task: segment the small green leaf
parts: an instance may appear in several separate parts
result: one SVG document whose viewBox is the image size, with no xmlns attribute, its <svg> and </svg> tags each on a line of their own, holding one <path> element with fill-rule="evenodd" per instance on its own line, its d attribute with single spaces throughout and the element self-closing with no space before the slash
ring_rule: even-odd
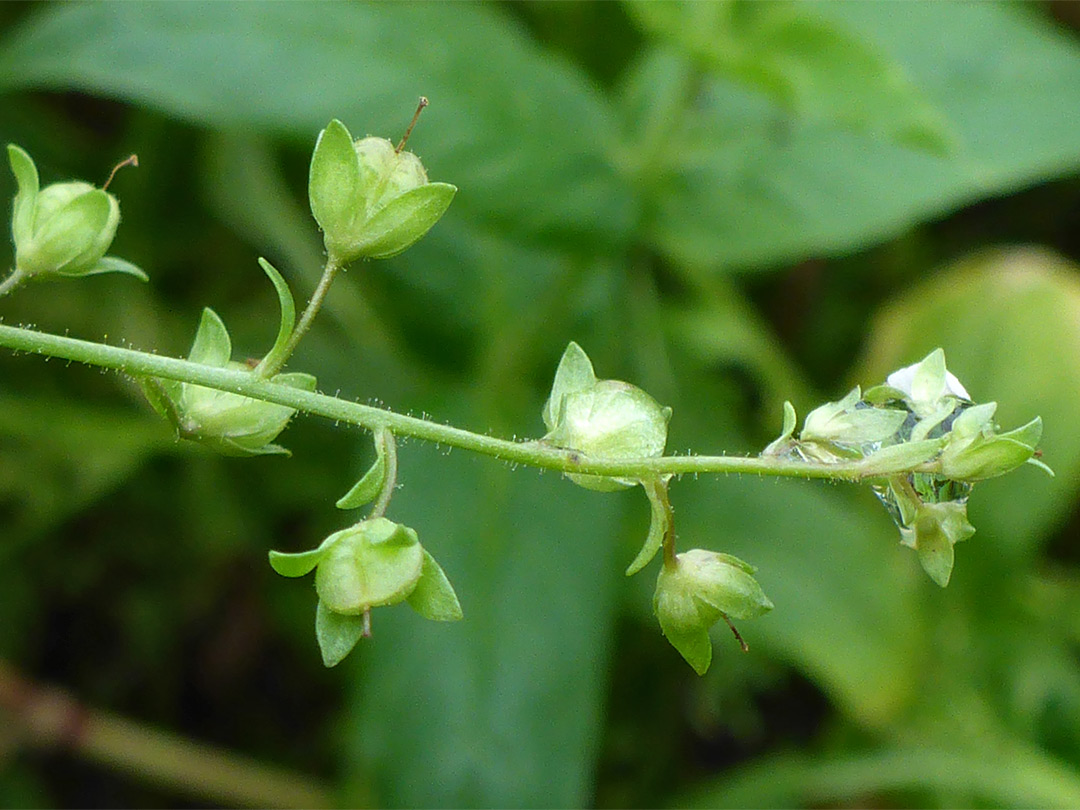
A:
<svg viewBox="0 0 1080 810">
<path fill-rule="evenodd" d="M 1024 425 L 1006 433 L 1000 434 L 1000 438 L 1008 438 L 1019 442 L 1033 449 L 1035 449 L 1041 439 L 1043 430 L 1043 423 L 1041 417 L 1036 417 Z"/>
<path fill-rule="evenodd" d="M 227 329 L 221 318 L 211 309 L 207 307 L 203 311 L 199 326 L 188 359 L 193 362 L 216 367 L 225 367 L 230 360 L 232 351 L 231 342 Z"/>
<path fill-rule="evenodd" d="M 419 186 L 401 194 L 375 213 L 364 225 L 346 251 L 351 258 L 359 256 L 372 259 L 388 258 L 401 253 L 425 235 L 445 213 L 457 191 L 457 187 L 446 183 L 433 182 Z"/>
<path fill-rule="evenodd" d="M 35 164 L 27 152 L 12 143 L 7 148 L 9 160 L 18 188 L 13 207 L 12 233 L 16 246 L 28 243 L 33 236 L 34 220 L 34 213 L 36 206 L 36 199 L 40 186 L 38 173 Z"/>
<path fill-rule="evenodd" d="M 393 442 L 393 436 L 384 428 L 379 428 L 373 436 L 376 453 L 376 459 L 361 479 L 343 496 L 336 503 L 336 507 L 340 509 L 352 509 L 361 507 L 374 500 L 379 496 L 385 484 L 388 470 L 388 454 L 387 441 Z"/>
<path fill-rule="evenodd" d="M 316 612 L 316 637 L 322 656 L 324 665 L 329 668 L 337 665 L 350 653 L 364 634 L 365 626 L 364 616 L 343 615 L 329 610 L 320 599 Z"/>
<path fill-rule="evenodd" d="M 650 501 L 651 510 L 650 527 L 644 544 L 625 572 L 626 576 L 634 575 L 648 564 L 660 549 L 665 535 L 669 528 L 669 522 L 668 511 L 663 501 L 661 493 L 653 486 L 642 484 Z M 667 485 L 658 482 L 657 486 L 662 487 Z"/>
<path fill-rule="evenodd" d="M 295 325 L 295 303 L 287 283 L 278 271 L 265 259 L 260 257 L 258 262 L 272 283 L 278 296 L 280 312 L 279 332 L 271 349 L 255 369 L 255 373 L 259 374 L 260 370 L 271 364 L 276 365 L 278 356 L 284 352 L 291 336 Z"/>
<path fill-rule="evenodd" d="M 130 262 L 113 256 L 104 256 L 90 269 L 79 274 L 82 275 L 94 275 L 110 273 L 120 273 L 133 276 L 145 282 L 149 282 L 149 277 L 142 269 Z"/>
<path fill-rule="evenodd" d="M 457 597 L 451 584 L 442 569 L 430 554 L 424 549 L 421 574 L 416 586 L 407 598 L 408 604 L 418 613 L 425 618 L 436 621 L 457 621 L 464 617 Z"/>
<path fill-rule="evenodd" d="M 314 148 L 309 174 L 309 198 L 312 214 L 323 230 L 328 249 L 334 244 L 350 241 L 353 236 L 352 231 L 357 218 L 363 215 L 360 191 L 359 165 L 350 133 L 340 121 L 334 118 L 320 134 Z"/>
</svg>

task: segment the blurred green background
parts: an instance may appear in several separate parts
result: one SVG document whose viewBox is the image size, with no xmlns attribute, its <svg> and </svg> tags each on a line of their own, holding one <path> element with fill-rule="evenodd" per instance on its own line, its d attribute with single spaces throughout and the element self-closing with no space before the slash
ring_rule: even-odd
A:
<svg viewBox="0 0 1080 810">
<path fill-rule="evenodd" d="M 174 440 L 126 379 L 0 352 L 0 659 L 32 681 L 60 685 L 86 704 L 319 781 L 340 805 L 474 807 L 773 806 L 1080 807 L 1080 435 L 1075 426 L 1080 377 L 1080 15 L 1077 4 L 859 3 L 207 4 L 203 3 L 0 4 L 0 140 L 26 147 L 47 182 L 78 177 L 101 183 L 115 162 L 136 151 L 141 164 L 113 182 L 125 216 L 113 252 L 147 269 L 150 285 L 112 276 L 31 286 L 0 303 L 3 321 L 181 356 L 206 304 L 224 316 L 239 352 L 260 356 L 276 333 L 276 300 L 255 259 L 266 255 L 305 300 L 321 268 L 321 239 L 306 209 L 306 168 L 317 131 L 336 116 L 354 133 L 399 138 L 421 93 L 432 100 L 410 142 L 433 177 L 461 187 L 448 215 L 403 256 L 350 269 L 291 366 L 317 374 L 322 390 L 494 434 L 535 437 L 554 366 L 571 338 L 586 348 L 601 376 L 632 380 L 674 409 L 670 451 L 755 453 L 778 432 L 785 397 L 801 412 L 944 347 L 951 368 L 979 401 L 997 401 L 1004 428 L 1042 414 L 1052 481 L 1031 467 L 975 488 L 969 510 L 978 534 L 960 547 L 950 588 L 933 586 L 867 488 L 729 477 L 674 482 L 680 545 L 731 552 L 755 564 L 776 611 L 741 628 L 752 649 L 744 656 L 721 625 L 711 672 L 699 679 L 664 640 L 650 610 L 655 567 L 627 581 L 622 574 L 648 527 L 641 492 L 588 493 L 555 476 L 406 441 L 391 516 L 414 527 L 457 587 L 467 621 L 434 625 L 399 607 L 375 613 L 375 636 L 335 670 L 323 670 L 313 634 L 314 589 L 272 575 L 265 552 L 309 548 L 350 519 L 332 507 L 372 457 L 366 435 L 302 418 L 282 437 L 293 458 L 221 459 Z M 173 787 L 31 742 L 11 701 L 0 707 L 0 806 L 201 806 L 226 800 L 191 783 Z M 15 193 L 5 170 L 0 197 Z"/>
</svg>

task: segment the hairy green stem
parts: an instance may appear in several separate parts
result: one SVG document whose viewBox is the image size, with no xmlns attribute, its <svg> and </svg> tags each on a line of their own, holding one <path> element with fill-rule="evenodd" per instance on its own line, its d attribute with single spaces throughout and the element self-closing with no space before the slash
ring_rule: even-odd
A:
<svg viewBox="0 0 1080 810">
<path fill-rule="evenodd" d="M 260 376 L 265 379 L 269 379 L 282 369 L 295 350 L 300 341 L 310 329 L 315 317 L 321 309 L 324 300 L 334 279 L 343 266 L 340 262 L 331 257 L 325 265 L 319 282 L 289 339 L 280 355 L 273 362 L 259 368 Z"/>
<path fill-rule="evenodd" d="M 318 393 L 311 393 L 257 378 L 252 372 L 206 366 L 188 361 L 0 324 L 0 347 L 122 371 L 127 375 L 160 377 L 235 393 L 372 430 L 384 428 L 399 436 L 406 436 L 471 451 L 509 462 L 562 472 L 641 479 L 662 475 L 744 473 L 771 476 L 858 481 L 906 472 L 939 472 L 938 462 L 928 462 L 913 467 L 868 458 L 827 464 L 816 462 L 770 457 L 707 456 L 703 455 L 650 457 L 616 460 L 589 458 L 576 451 L 554 447 L 539 441 L 514 442 Z"/>
<path fill-rule="evenodd" d="M 674 520 L 674 511 L 669 497 L 667 481 L 661 476 L 655 476 L 641 482 L 647 493 L 650 500 L 658 504 L 663 511 L 664 517 L 664 533 L 662 546 L 664 566 L 670 571 L 676 567 L 676 556 Z"/>
<path fill-rule="evenodd" d="M 383 452 L 385 460 L 385 476 L 382 489 L 370 513 L 368 518 L 383 517 L 385 513 L 396 486 L 397 472 L 397 457 L 396 442 L 393 434 L 389 429 L 381 428 L 375 431 L 375 440 L 380 446 Z"/>
</svg>

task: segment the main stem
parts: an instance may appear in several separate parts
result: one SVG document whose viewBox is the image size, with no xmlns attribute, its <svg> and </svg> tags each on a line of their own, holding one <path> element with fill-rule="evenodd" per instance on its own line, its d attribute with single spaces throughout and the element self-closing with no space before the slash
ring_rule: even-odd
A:
<svg viewBox="0 0 1080 810">
<path fill-rule="evenodd" d="M 576 451 L 554 447 L 537 440 L 522 442 L 510 441 L 318 393 L 311 393 L 256 377 L 252 372 L 210 366 L 133 350 L 0 324 L 0 347 L 117 370 L 132 376 L 160 377 L 238 394 L 372 430 L 384 428 L 396 435 L 410 437 L 471 451 L 509 462 L 563 472 L 640 479 L 661 475 L 743 473 L 773 476 L 857 481 L 906 472 L 937 472 L 937 462 L 929 462 L 913 467 L 875 460 L 873 456 L 857 460 L 828 464 L 772 457 L 705 456 L 701 455 L 650 457 L 616 460 L 589 458 Z"/>
</svg>

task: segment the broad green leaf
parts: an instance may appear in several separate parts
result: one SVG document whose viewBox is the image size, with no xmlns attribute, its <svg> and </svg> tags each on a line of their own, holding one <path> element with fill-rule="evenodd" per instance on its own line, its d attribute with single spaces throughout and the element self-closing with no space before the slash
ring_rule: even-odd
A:
<svg viewBox="0 0 1080 810">
<path fill-rule="evenodd" d="M 260 9 L 256 26 L 249 7 L 236 3 L 130 4 L 42 7 L 0 45 L 0 93 L 20 89 L 77 90 L 145 105 L 201 126 L 285 135 L 309 145 L 329 119 L 338 118 L 357 131 L 398 138 L 418 95 L 428 95 L 432 103 L 410 139 L 410 149 L 422 155 L 432 177 L 470 186 L 460 203 L 472 217 L 531 238 L 562 241 L 566 236 L 590 250 L 624 239 L 632 221 L 632 202 L 605 156 L 614 123 L 598 93 L 584 76 L 539 49 L 495 7 L 425 3 L 389 6 L 354 4 L 270 4 Z"/>
<path fill-rule="evenodd" d="M 859 379 L 877 379 L 937 346 L 945 347 L 950 368 L 978 402 L 997 401 L 996 422 L 1007 428 L 1041 416 L 1043 458 L 1058 474 L 1053 480 L 1037 470 L 1024 467 L 1005 476 L 977 484 L 969 501 L 970 520 L 978 531 L 976 542 L 965 554 L 1024 553 L 1070 512 L 1080 485 L 1080 436 L 1075 429 L 1077 403 L 1080 399 L 1080 289 L 1075 266 L 1045 251 L 1015 249 L 981 253 L 947 268 L 891 303 L 874 319 L 867 353 L 854 372 Z"/>
<path fill-rule="evenodd" d="M 645 225 L 651 242 L 667 256 L 701 272 L 769 266 L 814 255 L 844 253 L 901 232 L 917 221 L 941 215 L 966 203 L 1075 171 L 1080 164 L 1080 129 L 1062 124 L 1061 111 L 1080 106 L 1080 46 L 1032 9 L 996 4 L 851 2 L 803 4 L 799 7 L 850 31 L 895 62 L 942 117 L 955 142 L 947 157 L 938 156 L 819 120 L 795 119 L 773 99 L 719 75 L 705 75 L 698 92 L 689 96 L 679 82 L 641 81 L 640 74 L 668 76 L 678 73 L 678 57 L 667 51 L 648 51 L 625 80 L 626 96 L 652 91 L 651 106 L 670 108 L 670 94 L 684 94 L 682 116 L 668 116 L 670 125 L 653 157 L 642 193 L 655 200 L 654 213 Z M 640 101 L 625 106 L 640 109 Z"/>
<path fill-rule="evenodd" d="M 700 63 L 703 67 L 764 92 L 798 119 L 823 120 L 890 139 L 902 144 L 945 152 L 949 139 L 940 114 L 906 74 L 902 66 L 876 47 L 875 43 L 847 29 L 843 24 L 817 15 L 813 4 L 785 2 L 756 3 L 710 2 L 631 2 L 626 5 L 642 27 Z"/>
<path fill-rule="evenodd" d="M 406 610 L 375 611 L 372 643 L 363 647 L 363 677 L 355 686 L 344 726 L 348 731 L 345 774 L 356 783 L 369 773 L 374 777 L 374 802 L 381 806 L 584 806 L 592 792 L 592 764 L 599 742 L 615 591 L 621 572 L 615 553 L 614 535 L 620 504 L 630 497 L 584 491 L 557 477 L 526 471 L 511 472 L 459 453 L 448 456 L 410 444 L 401 448 L 401 468 L 407 485 L 394 495 L 393 512 L 421 531 L 426 548 L 439 559 L 461 596 L 466 620 L 449 624 L 426 621 Z M 402 734 L 402 728 L 424 729 L 422 734 Z"/>
<path fill-rule="evenodd" d="M 976 740 L 963 747 L 942 747 L 931 743 L 883 748 L 877 751 L 820 755 L 786 754 L 762 758 L 752 764 L 702 786 L 689 795 L 681 796 L 674 805 L 683 808 L 783 807 L 863 804 L 867 797 L 905 790 L 900 796 L 909 796 L 912 790 L 938 791 L 940 796 L 970 796 L 996 807 L 1075 807 L 1080 801 L 1080 778 L 1072 768 L 1023 743 L 987 744 Z M 900 799 L 900 804 L 909 804 L 911 799 Z"/>
</svg>

